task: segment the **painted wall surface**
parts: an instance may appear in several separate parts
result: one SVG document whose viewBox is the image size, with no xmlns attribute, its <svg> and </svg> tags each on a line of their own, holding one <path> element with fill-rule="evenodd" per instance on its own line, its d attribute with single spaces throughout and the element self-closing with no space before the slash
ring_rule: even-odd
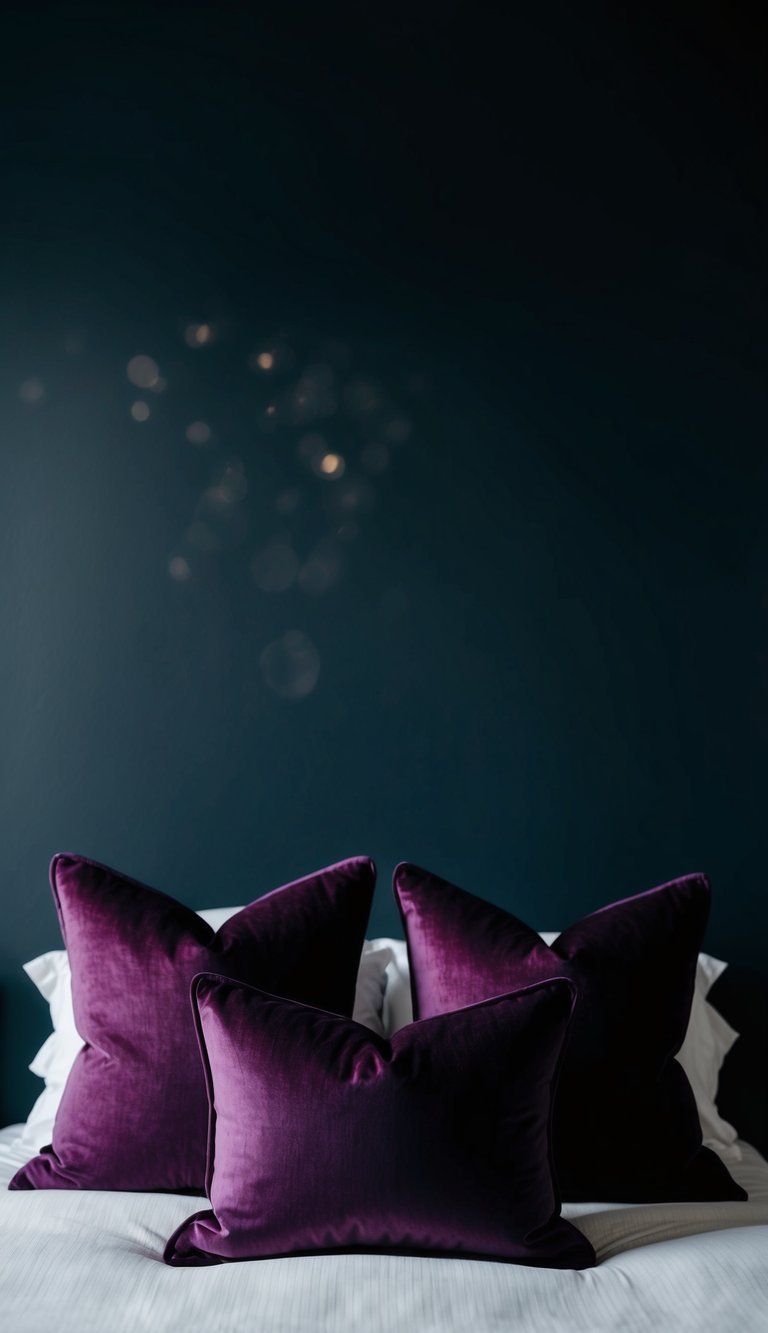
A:
<svg viewBox="0 0 768 1333">
<path fill-rule="evenodd" d="M 237 903 L 348 853 L 373 854 L 381 874 L 371 933 L 398 930 L 389 882 L 396 861 L 414 859 L 546 928 L 690 870 L 707 871 L 715 892 L 708 946 L 751 976 L 765 971 L 768 573 L 765 334 L 765 176 L 757 171 L 759 134 L 749 93 L 760 86 L 748 32 L 686 28 L 682 9 L 627 29 L 607 8 L 588 30 L 565 8 L 554 31 L 541 17 L 471 20 L 449 4 L 441 19 L 307 16 L 300 26 L 223 7 L 111 10 L 97 32 L 78 8 L 10 19 L 10 55 L 36 54 L 0 83 L 13 118 L 4 149 L 0 268 L 0 780 L 0 990 L 2 1119 L 23 1117 L 38 1089 L 25 1067 L 46 1032 L 46 1013 L 19 964 L 59 941 L 46 870 L 55 850 L 82 851 L 198 906 Z M 715 97 L 709 47 L 721 52 Z"/>
</svg>

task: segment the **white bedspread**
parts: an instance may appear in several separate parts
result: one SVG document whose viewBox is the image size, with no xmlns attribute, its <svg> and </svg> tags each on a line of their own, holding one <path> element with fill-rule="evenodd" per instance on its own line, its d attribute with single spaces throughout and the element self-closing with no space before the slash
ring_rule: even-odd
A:
<svg viewBox="0 0 768 1333">
<path fill-rule="evenodd" d="M 167 1268 L 161 1258 L 165 1239 L 197 1205 L 195 1200 L 175 1195 L 63 1192 L 9 1192 L 3 1188 L 24 1157 L 11 1147 L 19 1127 L 0 1132 L 0 1326 L 9 1333 L 604 1333 L 764 1333 L 768 1330 L 768 1165 L 748 1144 L 731 1170 L 750 1195 L 749 1203 L 626 1206 L 580 1205 L 563 1209 L 596 1246 L 598 1267 L 581 1272 L 563 1272 L 476 1261 L 368 1255 L 317 1256 L 241 1263 L 197 1270 Z"/>
</svg>

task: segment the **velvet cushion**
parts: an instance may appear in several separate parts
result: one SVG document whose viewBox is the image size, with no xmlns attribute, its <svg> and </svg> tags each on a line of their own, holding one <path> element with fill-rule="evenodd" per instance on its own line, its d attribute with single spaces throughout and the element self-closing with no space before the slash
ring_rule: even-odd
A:
<svg viewBox="0 0 768 1333">
<path fill-rule="evenodd" d="M 694 1096 L 682 1067 L 673 1058 L 684 1040 L 691 1007 L 698 953 L 708 916 L 710 889 L 703 875 L 691 875 L 604 908 L 568 927 L 549 948 L 534 930 L 509 913 L 411 864 L 396 868 L 394 884 L 408 942 L 415 1018 L 426 1018 L 559 974 L 573 979 L 578 995 L 553 1113 L 554 1165 L 564 1200 L 631 1202 L 739 1199 L 747 1197 L 715 1154 L 704 1147 Z"/>
<path fill-rule="evenodd" d="M 208 974 L 193 984 L 211 1110 L 207 1186 L 211 1207 L 190 1217 L 168 1241 L 164 1258 L 172 1265 L 194 1265 L 313 1252 L 370 1250 L 475 1256 L 543 1266 L 581 1268 L 595 1263 L 594 1251 L 581 1233 L 561 1218 L 548 1155 L 551 1091 L 574 998 L 571 983 L 558 979 L 402 1029 L 389 1041 L 351 1021 Z"/>
<path fill-rule="evenodd" d="M 48 1188 L 153 1191 L 204 1190 L 208 1112 L 206 1092 L 189 997 L 191 979 L 205 967 L 348 1015 L 352 1012 L 357 971 L 375 882 L 374 863 L 363 857 L 342 862 L 265 895 L 238 912 L 216 932 L 193 911 L 175 900 L 80 856 L 58 855 L 51 865 L 51 883 L 71 966 L 73 1003 L 77 1028 L 86 1043 L 72 1067 L 56 1117 L 52 1143 L 20 1170 L 10 1184 L 13 1189 Z"/>
</svg>

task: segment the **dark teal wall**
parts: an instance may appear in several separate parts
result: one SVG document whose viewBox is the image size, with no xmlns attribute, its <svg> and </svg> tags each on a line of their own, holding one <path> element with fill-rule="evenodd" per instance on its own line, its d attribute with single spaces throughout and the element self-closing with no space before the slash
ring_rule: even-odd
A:
<svg viewBox="0 0 768 1333">
<path fill-rule="evenodd" d="M 716 890 L 708 945 L 743 968 L 762 969 L 765 937 L 767 596 L 763 179 L 755 171 L 749 43 L 734 35 L 714 99 L 704 33 L 620 29 L 606 11 L 592 29 L 522 25 L 482 35 L 449 6 L 441 26 L 351 28 L 318 59 L 314 33 L 204 6 L 186 20 L 134 7 L 86 40 L 52 12 L 35 37 L 36 62 L 2 94 L 18 108 L 6 151 L 0 369 L 0 680 L 2 788 L 0 982 L 4 1118 L 23 1116 L 37 1088 L 24 1068 L 45 1033 L 45 1014 L 19 963 L 58 942 L 46 867 L 56 849 L 83 851 L 199 906 L 239 902 L 351 851 L 374 855 L 381 875 L 372 931 L 397 929 L 388 881 L 396 860 L 417 860 L 547 928 L 687 870 L 707 870 Z M 338 579 L 323 593 L 261 591 L 250 562 L 276 535 L 292 542 L 302 560 L 347 518 L 344 486 L 365 477 L 358 536 L 337 543 Z M 275 694 L 261 667 L 264 648 L 296 629 L 313 641 L 321 665 L 315 688 L 298 701 Z M 334 410 L 317 423 L 284 406 L 303 368 L 320 361 L 334 368 Z M 235 456 L 249 488 L 226 522 L 199 501 Z M 341 482 L 316 478 L 296 450 L 313 428 L 348 462 Z M 294 353 L 294 367 L 272 386 L 247 367 L 247 355 L 280 335 Z M 160 396 L 131 388 L 125 365 L 138 352 L 154 356 L 168 384 Z M 366 471 L 364 449 L 406 418 L 412 428 L 382 473 Z M 182 330 L 191 319 L 214 321 L 216 342 L 192 351 Z M 210 421 L 214 440 L 195 448 L 183 433 L 193 419 Z M 196 515 L 220 542 L 208 553 L 188 539 Z M 375 386 L 381 407 L 361 416 L 356 381 Z M 12 21 L 18 52 L 33 34 L 23 14 Z M 297 488 L 296 513 L 276 513 L 276 497 Z M 30 378 L 46 388 L 38 403 L 18 396 Z M 189 580 L 169 578 L 169 559 L 187 560 Z M 128 411 L 142 397 L 153 411 L 142 425 Z M 273 396 L 279 407 L 274 430 L 263 411 Z"/>
</svg>

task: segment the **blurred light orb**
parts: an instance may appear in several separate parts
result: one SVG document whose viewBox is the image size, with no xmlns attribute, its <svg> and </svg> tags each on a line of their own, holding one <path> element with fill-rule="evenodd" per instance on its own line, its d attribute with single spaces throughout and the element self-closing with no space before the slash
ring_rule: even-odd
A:
<svg viewBox="0 0 768 1333">
<path fill-rule="evenodd" d="M 282 515 L 290 515 L 296 511 L 300 502 L 300 494 L 297 489 L 293 488 L 282 492 L 275 498 L 275 510 Z"/>
<path fill-rule="evenodd" d="M 156 394 L 162 393 L 167 387 L 167 380 L 159 375 L 155 382 L 149 386 L 152 392 Z"/>
<path fill-rule="evenodd" d="M 134 420 L 141 423 L 145 422 L 149 419 L 151 412 L 149 405 L 143 400 L 137 400 L 132 405 L 130 411 Z"/>
<path fill-rule="evenodd" d="M 181 556 L 175 556 L 170 559 L 168 563 L 168 572 L 170 576 L 174 581 L 181 582 L 187 581 L 191 575 L 191 569 L 186 559 Z"/>
<path fill-rule="evenodd" d="M 255 555 L 251 563 L 251 571 L 254 581 L 262 591 L 270 593 L 279 593 L 287 591 L 295 582 L 300 568 L 300 561 L 292 546 L 283 541 L 274 541 L 262 551 Z"/>
<path fill-rule="evenodd" d="M 226 465 L 218 480 L 203 493 L 201 503 L 203 510 L 221 515 L 226 514 L 238 502 L 245 498 L 248 490 L 248 484 L 241 461 L 234 459 Z"/>
<path fill-rule="evenodd" d="M 234 502 L 234 496 L 231 489 L 220 483 L 206 489 L 201 498 L 201 504 L 205 509 L 219 513 L 228 509 Z"/>
<path fill-rule="evenodd" d="M 303 631 L 291 630 L 265 647 L 260 657 L 260 663 L 265 682 L 278 696 L 287 700 L 297 700 L 307 697 L 315 689 L 320 671 L 320 656 L 312 640 Z"/>
<path fill-rule="evenodd" d="M 342 564 L 340 553 L 332 540 L 326 539 L 317 544 L 299 573 L 298 581 L 303 591 L 311 596 L 318 596 L 325 593 L 336 584 L 341 574 Z"/>
<path fill-rule="evenodd" d="M 212 326 L 209 323 L 204 322 L 200 323 L 192 323 L 186 326 L 184 333 L 184 338 L 188 346 L 195 348 L 203 347 L 213 341 L 214 334 Z"/>
<path fill-rule="evenodd" d="M 329 449 L 325 437 L 315 432 L 310 432 L 302 437 L 299 442 L 298 451 L 300 456 L 317 476 L 327 479 L 332 479 L 341 477 L 346 469 L 346 464 L 343 456 Z"/>
<path fill-rule="evenodd" d="M 345 462 L 342 456 L 335 453 L 330 452 L 323 455 L 320 459 L 318 465 L 319 474 L 330 479 L 342 476 L 345 470 Z"/>
<path fill-rule="evenodd" d="M 386 445 L 378 443 L 370 443 L 363 448 L 360 457 L 361 464 L 369 471 L 375 474 L 379 474 L 385 471 L 389 465 L 390 457 L 389 451 Z"/>
<path fill-rule="evenodd" d="M 131 383 L 140 388 L 153 388 L 158 382 L 160 378 L 159 368 L 156 362 L 152 357 L 145 355 L 136 355 L 128 361 L 126 369 L 127 376 Z"/>
<path fill-rule="evenodd" d="M 206 422 L 199 420 L 195 420 L 188 425 L 185 432 L 186 439 L 190 443 L 197 446 L 203 446 L 210 442 L 211 436 L 211 428 Z"/>
<path fill-rule="evenodd" d="M 45 386 L 39 378 L 32 377 L 24 380 L 20 385 L 18 392 L 21 400 L 28 405 L 34 405 L 43 401 L 46 396 L 46 391 Z"/>
<path fill-rule="evenodd" d="M 267 347 L 262 347 L 253 351 L 248 355 L 247 362 L 249 369 L 253 372 L 263 374 L 271 372 L 277 372 L 284 374 L 292 369 L 295 359 L 293 351 L 281 338 Z"/>
<path fill-rule="evenodd" d="M 273 417 L 277 411 L 276 405 L 273 402 L 266 407 L 265 411 L 265 415 L 269 417 Z"/>
</svg>

